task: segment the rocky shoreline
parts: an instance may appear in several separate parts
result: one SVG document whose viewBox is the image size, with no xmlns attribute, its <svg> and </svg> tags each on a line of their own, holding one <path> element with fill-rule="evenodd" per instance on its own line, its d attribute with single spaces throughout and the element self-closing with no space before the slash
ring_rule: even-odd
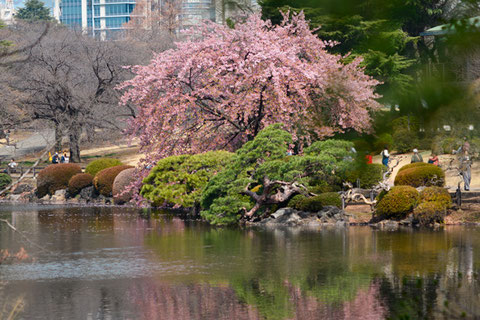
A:
<svg viewBox="0 0 480 320">
<path fill-rule="evenodd" d="M 250 227 L 279 228 L 280 227 L 315 227 L 328 226 L 332 227 L 365 226 L 381 229 L 395 230 L 401 227 L 420 227 L 413 219 L 413 215 L 409 215 L 406 219 L 400 220 L 390 220 L 379 217 L 373 220 L 371 215 L 367 218 L 363 214 L 363 218 L 359 218 L 356 214 L 347 212 L 334 206 L 325 206 L 320 212 L 305 212 L 296 210 L 292 208 L 282 208 L 261 221 L 247 222 L 245 226 Z M 138 206 L 125 204 L 123 205 L 114 204 L 113 198 L 96 194 L 93 187 L 89 187 L 82 190 L 79 194 L 74 197 L 69 197 L 67 190 L 64 189 L 56 191 L 52 196 L 48 195 L 42 198 L 38 198 L 35 193 L 33 186 L 26 184 L 20 184 L 10 192 L 11 193 L 0 199 L 2 203 L 47 205 L 84 206 L 98 206 L 121 207 L 138 208 Z M 467 225 L 476 226 L 480 225 L 480 205 L 478 211 L 478 218 L 471 221 L 466 220 L 461 214 L 462 210 L 454 211 L 451 215 L 447 215 L 447 218 L 444 224 L 435 224 L 429 227 L 436 228 L 445 225 Z"/>
</svg>

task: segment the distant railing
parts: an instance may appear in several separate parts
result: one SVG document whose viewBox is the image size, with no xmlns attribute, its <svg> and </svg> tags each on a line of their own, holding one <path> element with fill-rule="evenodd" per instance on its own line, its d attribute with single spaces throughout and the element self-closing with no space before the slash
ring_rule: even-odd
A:
<svg viewBox="0 0 480 320">
<path fill-rule="evenodd" d="M 2 173 L 6 173 L 10 175 L 15 174 L 17 174 L 21 176 L 29 169 L 30 169 L 30 166 L 19 166 L 14 169 L 11 168 L 7 166 L 7 167 L 0 168 L 0 172 Z M 45 168 L 45 166 L 37 166 L 33 167 L 31 172 L 34 178 L 35 178 L 39 171 Z"/>
</svg>

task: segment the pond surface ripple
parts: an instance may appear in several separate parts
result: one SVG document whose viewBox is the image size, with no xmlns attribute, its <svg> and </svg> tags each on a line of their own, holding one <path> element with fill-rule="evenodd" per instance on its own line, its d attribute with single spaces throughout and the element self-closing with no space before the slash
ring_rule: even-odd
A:
<svg viewBox="0 0 480 320">
<path fill-rule="evenodd" d="M 6 318 L 11 310 L 17 309 L 17 319 L 384 319 L 433 319 L 480 318 L 480 228 L 455 226 L 432 230 L 378 231 L 368 227 L 261 230 L 233 228 L 213 228 L 199 222 L 182 220 L 165 214 L 154 214 L 144 218 L 138 210 L 122 208 L 96 208 L 13 206 L 0 204 L 0 218 L 9 220 L 32 241 L 46 249 L 42 251 L 30 245 L 5 225 L 0 223 L 0 248 L 15 253 L 23 247 L 33 259 L 0 265 L 0 319 Z"/>
</svg>

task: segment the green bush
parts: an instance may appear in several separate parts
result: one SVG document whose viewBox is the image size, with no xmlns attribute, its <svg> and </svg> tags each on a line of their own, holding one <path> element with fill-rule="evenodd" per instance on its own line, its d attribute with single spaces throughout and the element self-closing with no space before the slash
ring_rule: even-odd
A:
<svg viewBox="0 0 480 320">
<path fill-rule="evenodd" d="M 93 185 L 93 178 L 94 178 L 91 174 L 85 173 L 79 173 L 75 175 L 69 180 L 67 190 L 70 195 L 73 196 L 77 195 L 81 190 L 85 188 Z"/>
<path fill-rule="evenodd" d="M 144 184 L 140 193 L 144 198 L 148 200 L 155 206 L 160 206 L 165 203 L 185 207 L 193 207 L 199 204 L 203 190 L 211 178 L 224 168 L 231 161 L 233 154 L 226 151 L 212 151 L 200 154 L 173 156 L 160 160 L 147 177 L 143 181 Z"/>
<path fill-rule="evenodd" d="M 123 164 L 120 160 L 111 158 L 101 158 L 91 162 L 86 166 L 85 171 L 85 172 L 90 174 L 94 176 L 99 172 L 104 169 L 116 166 L 124 165 Z"/>
<path fill-rule="evenodd" d="M 107 197 L 112 196 L 112 190 L 114 181 L 117 175 L 124 170 L 131 168 L 133 166 L 123 165 L 119 165 L 121 166 L 116 166 L 104 169 L 98 172 L 93 181 L 94 186 L 97 191 L 102 195 Z"/>
<path fill-rule="evenodd" d="M 299 201 L 296 205 L 296 209 L 301 211 L 312 212 L 317 212 L 321 210 L 326 206 L 332 206 L 341 207 L 342 203 L 341 198 L 339 194 L 334 192 L 330 192 L 328 193 L 324 193 L 317 196 L 309 197 L 303 198 L 305 199 Z"/>
<path fill-rule="evenodd" d="M 419 140 L 417 135 L 416 132 L 410 131 L 406 129 L 396 131 L 393 135 L 394 144 L 395 150 L 399 153 L 406 153 L 411 152 L 414 148 L 418 148 L 419 144 Z"/>
<path fill-rule="evenodd" d="M 419 128 L 419 122 L 417 118 L 413 116 L 403 116 L 395 119 L 391 122 L 391 127 L 392 127 L 394 131 L 405 130 L 409 130 L 413 132 L 418 132 Z"/>
<path fill-rule="evenodd" d="M 0 191 L 2 190 L 10 184 L 12 183 L 12 179 L 11 178 L 8 174 L 4 173 L 0 173 Z"/>
<path fill-rule="evenodd" d="M 63 163 L 61 164 L 53 164 L 48 166 L 44 169 L 40 171 L 37 177 L 37 190 L 36 192 L 38 197 L 41 198 L 48 194 L 53 195 L 55 191 L 63 189 L 67 189 L 70 179 L 75 175 L 82 172 L 80 166 L 76 164 L 70 163 Z"/>
<path fill-rule="evenodd" d="M 383 197 L 378 203 L 376 209 L 376 215 L 382 215 L 388 218 L 404 218 L 408 213 L 412 212 L 415 207 L 419 201 L 420 197 L 419 192 L 415 188 L 408 186 L 395 186 L 386 194 Z"/>
<path fill-rule="evenodd" d="M 461 144 L 461 140 L 460 138 L 450 137 L 439 135 L 434 138 L 432 142 L 431 148 L 433 153 L 440 154 L 451 154 L 453 150 L 457 150 L 458 148 Z"/>
<path fill-rule="evenodd" d="M 383 150 L 386 145 L 389 149 L 393 148 L 394 144 L 394 140 L 391 134 L 385 133 L 381 134 L 380 134 L 374 143 L 374 152 L 378 154 L 379 153 Z"/>
<path fill-rule="evenodd" d="M 126 191 L 125 193 L 125 189 L 134 182 L 136 177 L 135 174 L 136 170 L 135 168 L 131 168 L 122 171 L 115 177 L 112 188 L 112 195 L 114 199 L 114 204 L 123 204 L 128 202 L 132 200 L 133 196 L 133 190 Z"/>
<path fill-rule="evenodd" d="M 346 180 L 352 184 L 356 184 L 357 180 L 360 180 L 360 184 L 361 188 L 371 188 L 377 184 L 383 179 L 383 175 L 386 171 L 386 167 L 381 164 L 366 164 L 359 167 L 353 170 L 347 172 L 346 176 Z"/>
<path fill-rule="evenodd" d="M 308 198 L 304 195 L 302 194 L 298 194 L 296 195 L 290 199 L 287 206 L 291 208 L 293 208 L 297 210 L 300 210 L 301 203 Z"/>
<path fill-rule="evenodd" d="M 431 201 L 427 202 L 423 202 L 418 205 L 414 210 L 414 220 L 422 225 L 429 225 L 435 223 L 443 223 L 446 213 L 446 208 L 441 201 Z"/>
<path fill-rule="evenodd" d="M 340 186 L 325 183 L 321 183 L 323 184 L 310 186 L 308 187 L 308 191 L 314 194 L 318 194 L 330 192 L 336 192 L 341 190 Z"/>
<path fill-rule="evenodd" d="M 419 166 L 409 168 L 398 172 L 394 182 L 395 186 L 406 185 L 414 187 L 429 186 L 437 186 L 442 187 L 445 183 L 445 174 L 442 169 L 432 164 L 427 164 Z"/>
<path fill-rule="evenodd" d="M 447 189 L 441 187 L 431 186 L 433 187 L 428 187 L 421 191 L 420 195 L 422 202 L 435 202 L 443 205 L 446 209 L 451 207 L 452 203 L 452 200 L 450 194 Z"/>
<path fill-rule="evenodd" d="M 373 150 L 373 149 L 370 143 L 365 139 L 357 139 L 352 141 L 354 144 L 355 149 L 359 152 L 367 152 L 371 153 Z"/>
<path fill-rule="evenodd" d="M 422 162 L 415 162 L 417 163 L 412 163 L 405 165 L 400 168 L 398 172 L 400 172 L 404 170 L 416 167 L 420 167 L 429 165 L 428 163 Z"/>
</svg>

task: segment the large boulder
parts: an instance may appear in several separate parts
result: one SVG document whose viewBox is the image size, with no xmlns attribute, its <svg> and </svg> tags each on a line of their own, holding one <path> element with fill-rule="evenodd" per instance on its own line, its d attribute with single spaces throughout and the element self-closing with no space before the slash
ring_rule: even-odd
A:
<svg viewBox="0 0 480 320">
<path fill-rule="evenodd" d="M 114 200 L 114 204 L 123 204 L 128 202 L 132 200 L 133 194 L 132 190 L 125 192 L 126 187 L 130 185 L 134 182 L 135 178 L 135 174 L 136 168 L 130 168 L 120 172 L 115 178 L 112 189 L 112 193 Z"/>
</svg>

